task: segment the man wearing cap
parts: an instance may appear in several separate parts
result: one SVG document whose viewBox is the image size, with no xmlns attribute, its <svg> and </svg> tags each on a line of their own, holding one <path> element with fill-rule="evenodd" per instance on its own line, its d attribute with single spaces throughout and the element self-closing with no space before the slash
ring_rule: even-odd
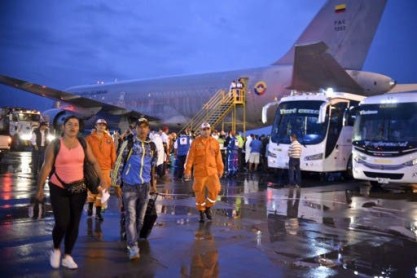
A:
<svg viewBox="0 0 417 278">
<path fill-rule="evenodd" d="M 48 138 L 48 123 L 46 122 L 41 122 L 39 127 L 33 130 L 31 141 L 33 148 L 33 167 L 35 175 L 40 171 L 42 164 L 44 160 L 45 150 L 48 143 L 47 136 Z"/>
<path fill-rule="evenodd" d="M 156 146 L 149 138 L 150 129 L 148 120 L 144 118 L 140 118 L 137 122 L 136 129 L 136 135 L 131 139 L 124 141 L 120 148 L 115 168 L 112 177 L 114 179 L 112 184 L 116 187 L 117 194 L 120 194 L 120 186 L 122 183 L 123 204 L 125 211 L 126 220 L 125 222 L 127 242 L 128 256 L 131 261 L 139 258 L 139 252 L 138 241 L 140 232 L 142 228 L 150 192 L 156 192 L 155 167 L 157 156 Z"/>
<path fill-rule="evenodd" d="M 116 158 L 115 146 L 113 140 L 112 136 L 107 132 L 107 122 L 103 119 L 97 119 L 95 126 L 95 131 L 86 138 L 86 139 L 90 146 L 94 155 L 98 162 L 103 175 L 106 179 L 106 184 L 111 185 L 110 174 L 111 170 L 114 166 Z M 102 221 L 103 219 L 101 214 L 102 208 L 102 204 L 101 200 L 102 196 L 102 191 L 95 195 L 88 191 L 87 203 L 88 201 L 88 216 L 91 217 L 93 210 L 93 206 L 95 203 L 96 211 L 96 219 Z"/>
<path fill-rule="evenodd" d="M 193 188 L 196 198 L 196 207 L 200 214 L 200 223 L 205 222 L 205 215 L 209 221 L 212 219 L 211 207 L 215 204 L 218 194 L 221 190 L 220 179 L 223 175 L 224 167 L 218 141 L 211 136 L 211 129 L 209 123 L 202 123 L 200 131 L 200 136 L 195 139 L 192 143 L 186 160 L 185 170 L 184 175 L 185 179 L 190 179 L 191 175 L 191 170 L 193 167 L 194 181 Z"/>
</svg>

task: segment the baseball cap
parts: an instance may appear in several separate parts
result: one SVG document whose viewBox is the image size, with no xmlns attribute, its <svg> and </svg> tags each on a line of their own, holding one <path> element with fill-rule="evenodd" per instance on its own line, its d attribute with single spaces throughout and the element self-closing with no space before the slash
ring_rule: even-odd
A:
<svg viewBox="0 0 417 278">
<path fill-rule="evenodd" d="M 143 124 L 147 124 L 145 125 L 149 126 L 149 121 L 145 118 L 141 117 L 143 118 L 139 118 L 137 122 L 138 127 L 139 126 Z"/>
<path fill-rule="evenodd" d="M 96 124 L 103 124 L 107 125 L 107 122 L 103 119 L 98 119 L 96 122 Z"/>
<path fill-rule="evenodd" d="M 206 122 L 204 122 L 203 124 L 202 122 L 201 129 L 207 128 L 210 128 L 210 124 Z"/>
</svg>

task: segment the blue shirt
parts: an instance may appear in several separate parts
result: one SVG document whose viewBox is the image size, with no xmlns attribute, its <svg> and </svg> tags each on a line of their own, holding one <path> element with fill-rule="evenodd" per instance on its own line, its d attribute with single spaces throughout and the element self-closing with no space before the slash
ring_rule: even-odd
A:
<svg viewBox="0 0 417 278">
<path fill-rule="evenodd" d="M 255 139 L 251 141 L 250 146 L 251 149 L 251 153 L 260 153 L 262 148 L 262 142 L 260 140 L 256 139 Z"/>
</svg>

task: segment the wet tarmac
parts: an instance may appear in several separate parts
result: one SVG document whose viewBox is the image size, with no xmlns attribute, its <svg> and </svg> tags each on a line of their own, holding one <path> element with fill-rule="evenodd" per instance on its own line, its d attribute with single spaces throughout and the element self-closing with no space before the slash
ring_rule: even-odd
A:
<svg viewBox="0 0 417 278">
<path fill-rule="evenodd" d="M 148 240 L 139 241 L 141 256 L 138 261 L 130 262 L 127 257 L 125 243 L 120 236 L 120 216 L 117 199 L 112 195 L 102 223 L 87 217 L 85 213 L 81 221 L 80 232 L 73 256 L 79 266 L 79 270 L 53 269 L 49 266 L 49 254 L 52 244 L 51 235 L 53 220 L 50 204 L 46 202 L 44 216 L 39 219 L 29 218 L 29 208 L 35 189 L 35 179 L 31 169 L 31 156 L 29 152 L 11 152 L 5 154 L 0 163 L 0 277 L 355 277 L 417 277 L 417 195 L 410 186 L 402 187 L 390 185 L 382 188 L 372 188 L 364 182 L 344 180 L 338 175 L 330 176 L 326 182 L 314 176 L 304 178 L 303 188 L 285 187 L 285 176 L 271 173 L 242 174 L 232 179 L 222 179 L 222 191 L 214 210 L 214 221 L 199 224 L 190 182 L 165 180 L 158 183 L 158 190 L 161 194 L 157 201 L 158 220 Z"/>
</svg>

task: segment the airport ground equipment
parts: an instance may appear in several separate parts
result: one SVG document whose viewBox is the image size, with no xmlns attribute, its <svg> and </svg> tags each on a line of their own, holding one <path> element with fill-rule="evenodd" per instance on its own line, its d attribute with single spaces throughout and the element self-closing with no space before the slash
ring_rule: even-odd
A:
<svg viewBox="0 0 417 278">
<path fill-rule="evenodd" d="M 241 127 L 240 131 L 246 132 L 246 95 L 248 78 L 242 76 L 238 81 L 239 86 L 230 88 L 228 90 L 222 89 L 218 91 L 209 101 L 205 103 L 200 111 L 186 124 L 182 130 L 189 128 L 198 134 L 200 126 L 203 122 L 207 122 L 214 128 L 221 126 L 221 130 L 231 130 L 236 132 L 238 126 Z"/>
<path fill-rule="evenodd" d="M 40 111 L 36 110 L 17 107 L 4 107 L 0 109 L 0 131 L 1 133 L 10 135 L 12 138 L 12 149 L 20 149 L 26 146 L 29 146 L 32 135 L 32 131 L 40 126 L 41 116 Z"/>
</svg>

